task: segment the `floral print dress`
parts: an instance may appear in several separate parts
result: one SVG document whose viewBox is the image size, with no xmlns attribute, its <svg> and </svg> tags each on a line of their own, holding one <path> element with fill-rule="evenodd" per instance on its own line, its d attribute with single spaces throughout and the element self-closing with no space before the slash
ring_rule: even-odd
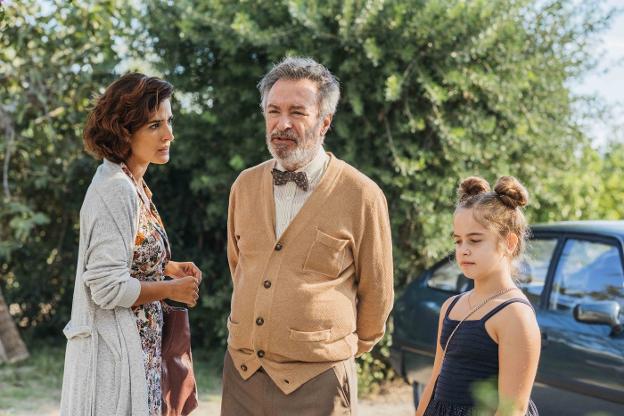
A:
<svg viewBox="0 0 624 416">
<path fill-rule="evenodd" d="M 140 204 L 139 224 L 135 239 L 133 260 L 130 275 L 140 281 L 160 281 L 164 279 L 164 269 L 171 256 L 168 239 L 161 219 L 152 200 L 152 194 L 143 180 L 141 183 L 145 196 L 137 188 Z M 162 360 L 161 353 L 163 319 L 163 310 L 160 300 L 141 305 L 131 307 L 137 318 L 137 325 L 144 355 L 144 361 L 148 391 L 148 406 L 151 416 L 162 416 L 161 371 Z M 122 165 L 123 171 L 136 183 L 130 171 L 126 166 Z M 146 195 L 149 200 L 144 200 Z"/>
</svg>

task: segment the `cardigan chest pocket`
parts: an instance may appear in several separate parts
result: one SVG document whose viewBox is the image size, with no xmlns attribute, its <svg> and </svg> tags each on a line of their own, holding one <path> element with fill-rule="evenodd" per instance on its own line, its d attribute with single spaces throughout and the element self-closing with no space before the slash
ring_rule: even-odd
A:
<svg viewBox="0 0 624 416">
<path fill-rule="evenodd" d="M 333 278 L 337 277 L 343 269 L 347 255 L 347 246 L 349 240 L 340 239 L 325 233 L 317 228 L 316 237 L 309 251 L 303 267 L 304 271 L 319 273 Z"/>
</svg>

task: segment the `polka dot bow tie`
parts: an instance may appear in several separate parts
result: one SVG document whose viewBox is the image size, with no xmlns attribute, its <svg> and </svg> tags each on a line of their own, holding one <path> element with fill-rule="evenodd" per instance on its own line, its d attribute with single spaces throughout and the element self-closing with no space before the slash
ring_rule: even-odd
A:
<svg viewBox="0 0 624 416">
<path fill-rule="evenodd" d="M 290 181 L 295 182 L 296 185 L 304 191 L 308 191 L 309 185 L 307 176 L 305 172 L 297 172 L 281 171 L 274 168 L 272 171 L 274 185 L 281 186 L 285 184 Z"/>
</svg>

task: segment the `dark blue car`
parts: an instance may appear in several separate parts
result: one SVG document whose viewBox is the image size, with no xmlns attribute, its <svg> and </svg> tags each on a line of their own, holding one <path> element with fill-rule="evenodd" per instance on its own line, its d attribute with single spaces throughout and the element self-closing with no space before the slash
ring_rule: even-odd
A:
<svg viewBox="0 0 624 416">
<path fill-rule="evenodd" d="M 582 221 L 533 226 L 526 258 L 520 266 L 520 286 L 534 306 L 542 335 L 542 350 L 536 382 L 532 396 L 542 416 L 624 415 L 624 221 Z M 441 306 L 447 298 L 472 288 L 472 281 L 463 275 L 451 256 L 437 263 L 408 286 L 395 305 L 393 341 L 391 360 L 395 371 L 413 385 L 416 400 L 430 376 L 434 358 L 438 318 Z"/>
</svg>

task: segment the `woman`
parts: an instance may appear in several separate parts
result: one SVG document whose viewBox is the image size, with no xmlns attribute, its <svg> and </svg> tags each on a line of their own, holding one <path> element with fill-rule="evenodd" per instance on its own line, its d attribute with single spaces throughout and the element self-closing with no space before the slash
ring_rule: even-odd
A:
<svg viewBox="0 0 624 416">
<path fill-rule="evenodd" d="M 99 98 L 88 117 L 84 131 L 85 149 L 96 158 L 103 159 L 87 191 L 80 215 L 80 240 L 71 318 L 64 331 L 68 340 L 66 353 L 60 415 L 127 416 L 161 416 L 161 341 L 163 317 L 161 300 L 170 299 L 194 307 L 197 301 L 201 272 L 192 262 L 172 262 L 168 239 L 161 219 L 152 201 L 152 195 L 143 178 L 150 164 L 168 163 L 170 147 L 173 141 L 171 103 L 173 88 L 167 81 L 137 73 L 130 73 L 113 82 Z M 165 274 L 174 279 L 165 281 Z"/>
<path fill-rule="evenodd" d="M 456 260 L 465 276 L 474 281 L 474 289 L 449 299 L 442 305 L 438 330 L 438 343 L 432 376 L 423 393 L 416 414 L 428 416 L 469 416 L 484 415 L 511 416 L 538 415 L 537 410 L 529 398 L 538 366 L 541 338 L 536 318 L 530 303 L 516 286 L 513 279 L 513 262 L 522 256 L 528 227 L 521 209 L 529 198 L 526 190 L 514 177 L 500 177 L 493 192 L 483 178 L 471 177 L 462 182 L 459 189 L 459 201 L 454 215 L 453 230 Z"/>
</svg>

